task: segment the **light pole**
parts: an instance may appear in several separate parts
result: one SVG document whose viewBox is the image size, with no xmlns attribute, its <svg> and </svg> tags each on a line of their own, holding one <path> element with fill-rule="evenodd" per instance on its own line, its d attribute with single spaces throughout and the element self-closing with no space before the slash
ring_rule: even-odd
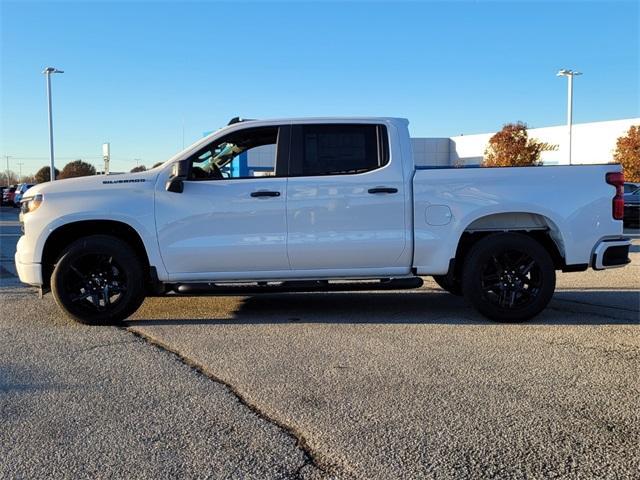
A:
<svg viewBox="0 0 640 480">
<path fill-rule="evenodd" d="M 48 110 L 49 135 L 50 151 L 50 180 L 54 182 L 55 178 L 54 151 L 53 134 L 52 104 L 51 93 L 51 74 L 58 73 L 64 73 L 64 71 L 57 69 L 53 67 L 47 67 L 42 73 L 46 75 L 47 90 Z"/>
<path fill-rule="evenodd" d="M 568 135 L 568 155 L 569 165 L 573 164 L 572 163 L 571 150 L 572 152 L 572 120 L 573 98 L 573 77 L 575 76 L 582 75 L 582 73 L 568 69 L 562 69 L 558 71 L 557 76 L 562 76 L 567 77 L 568 81 L 567 115 Z"/>
</svg>

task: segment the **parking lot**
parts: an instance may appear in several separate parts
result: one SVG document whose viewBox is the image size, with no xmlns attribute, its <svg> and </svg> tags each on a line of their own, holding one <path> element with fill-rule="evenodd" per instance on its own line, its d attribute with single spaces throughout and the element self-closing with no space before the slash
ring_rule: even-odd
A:
<svg viewBox="0 0 640 480">
<path fill-rule="evenodd" d="M 150 298 L 124 328 L 83 326 L 65 319 L 49 294 L 40 301 L 35 290 L 18 284 L 11 258 L 19 235 L 16 211 L 3 206 L 0 221 L 1 260 L 0 389 L 0 478 L 30 477 L 243 478 L 474 478 L 503 477 L 637 478 L 640 472 L 640 240 L 634 240 L 631 266 L 607 271 L 559 274 L 558 289 L 548 309 L 526 324 L 494 324 L 475 313 L 462 299 L 443 292 L 429 278 L 421 290 L 345 293 L 281 294 L 241 297 Z"/>
</svg>

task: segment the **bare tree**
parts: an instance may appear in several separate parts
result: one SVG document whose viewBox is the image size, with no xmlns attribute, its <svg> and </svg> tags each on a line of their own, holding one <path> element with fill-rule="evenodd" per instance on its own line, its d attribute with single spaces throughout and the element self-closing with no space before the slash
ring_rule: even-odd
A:
<svg viewBox="0 0 640 480">
<path fill-rule="evenodd" d="M 10 170 L 6 170 L 1 173 L 0 174 L 0 184 L 3 186 L 7 186 L 9 185 L 18 183 L 18 177 L 16 173 L 14 171 Z"/>
</svg>

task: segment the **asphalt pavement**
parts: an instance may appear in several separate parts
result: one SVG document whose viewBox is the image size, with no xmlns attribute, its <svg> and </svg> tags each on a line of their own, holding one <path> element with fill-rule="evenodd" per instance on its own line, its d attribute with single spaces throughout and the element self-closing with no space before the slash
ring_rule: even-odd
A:
<svg viewBox="0 0 640 480">
<path fill-rule="evenodd" d="M 10 252 L 11 220 L 5 211 L 0 218 L 3 275 L 0 350 L 0 477 L 71 477 L 306 478 L 637 478 L 640 471 L 640 241 L 633 244 L 633 264 L 625 269 L 559 275 L 558 290 L 548 309 L 528 324 L 500 325 L 486 321 L 458 298 L 443 292 L 429 279 L 421 290 L 407 291 L 148 299 L 125 328 L 79 326 L 63 318 L 49 294 L 40 301 L 31 289 L 17 286 L 5 261 Z"/>
</svg>

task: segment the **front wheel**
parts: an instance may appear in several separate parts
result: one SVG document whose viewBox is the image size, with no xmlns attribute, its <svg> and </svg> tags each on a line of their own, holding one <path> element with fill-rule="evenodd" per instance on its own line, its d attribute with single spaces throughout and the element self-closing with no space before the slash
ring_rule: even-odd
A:
<svg viewBox="0 0 640 480">
<path fill-rule="evenodd" d="M 51 290 L 58 305 L 73 319 L 82 323 L 96 325 L 105 325 L 118 324 L 136 311 L 144 300 L 144 278 L 142 265 L 134 250 L 126 243 L 117 238 L 105 235 L 94 235 L 77 240 L 64 250 L 56 264 L 51 277 Z"/>
<path fill-rule="evenodd" d="M 555 268 L 550 255 L 542 245 L 530 237 L 516 233 L 501 233 L 487 236 L 477 242 L 467 256 L 464 267 L 462 285 L 465 298 L 481 313 L 491 319 L 502 322 L 514 322 L 528 320 L 542 311 L 550 301 L 555 289 Z"/>
</svg>

